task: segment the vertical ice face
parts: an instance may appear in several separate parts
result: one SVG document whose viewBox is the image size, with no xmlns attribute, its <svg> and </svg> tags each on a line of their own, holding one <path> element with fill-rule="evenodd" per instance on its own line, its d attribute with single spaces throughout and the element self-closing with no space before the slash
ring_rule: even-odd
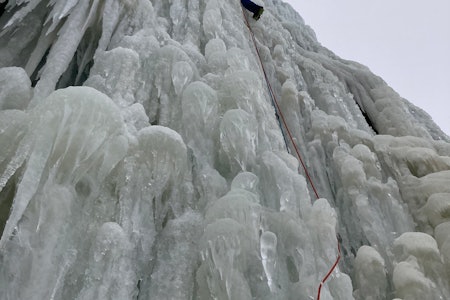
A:
<svg viewBox="0 0 450 300">
<path fill-rule="evenodd" d="M 273 292 L 276 288 L 277 274 L 277 238 L 275 234 L 269 231 L 262 233 L 260 240 L 261 257 L 263 266 L 270 290 Z"/>
<path fill-rule="evenodd" d="M 111 172 L 127 153 L 128 143 L 119 110 L 108 97 L 93 89 L 84 87 L 77 87 L 56 91 L 28 113 L 27 132 L 21 139 L 10 138 L 10 142 L 16 142 L 17 150 L 11 154 L 11 161 L 6 166 L 2 175 L 7 184 L 13 184 L 13 192 L 6 190 L 7 194 L 2 194 L 2 202 L 10 202 L 9 217 L 2 226 L 3 232 L 0 244 L 3 253 L 11 251 L 11 256 L 2 254 L 2 298 L 55 298 L 65 297 L 72 289 L 66 285 L 68 277 L 76 278 L 84 272 L 90 239 L 86 237 L 93 233 L 102 222 L 109 221 L 115 209 L 115 204 L 108 195 L 111 191 L 106 187 Z M 39 286 L 48 286 L 40 290 Z M 22 259 L 24 264 L 17 263 Z"/>
<path fill-rule="evenodd" d="M 256 23 L 237 1 L 201 0 L 70 0 L 8 0 L 0 20 L 0 299 L 263 299 L 316 299 L 318 286 L 336 260 L 338 237 L 343 257 L 321 289 L 321 299 L 424 299 L 437 300 L 449 298 L 450 238 L 450 140 L 423 111 L 402 98 L 380 78 L 358 63 L 343 60 L 321 45 L 299 15 L 280 0 L 264 0 L 264 16 Z M 249 18 L 259 55 L 243 17 Z M 298 149 L 311 180 L 294 154 Z M 270 98 L 267 84 L 271 83 L 276 99 Z M 311 181 L 320 196 L 316 200 Z M 262 71 L 259 59 L 263 63 L 268 82 Z M 274 108 L 274 99 L 281 111 Z"/>
<path fill-rule="evenodd" d="M 0 85 L 1 89 L 0 94 L 0 110 L 9 110 L 16 109 L 20 110 L 25 109 L 28 105 L 32 93 L 30 80 L 25 72 L 22 68 L 14 67 L 0 68 Z"/>
</svg>

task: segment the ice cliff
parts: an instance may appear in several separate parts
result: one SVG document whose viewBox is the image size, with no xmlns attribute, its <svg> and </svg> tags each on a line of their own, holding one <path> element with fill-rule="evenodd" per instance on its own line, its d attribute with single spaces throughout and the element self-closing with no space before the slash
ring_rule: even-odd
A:
<svg viewBox="0 0 450 300">
<path fill-rule="evenodd" d="M 362 300 L 395 299 L 450 299 L 450 141 L 423 110 L 406 101 L 363 65 L 339 58 L 319 43 L 313 32 L 293 9 L 279 0 L 265 0 L 265 12 L 259 22 L 250 21 L 261 58 L 283 114 L 318 193 L 318 199 L 297 160 L 274 107 L 238 0 L 0 0 L 3 10 L 0 19 L 0 293 L 0 299 L 93 299 L 229 299 L 233 300 L 316 299 L 318 286 L 337 258 L 338 238 L 342 251 L 342 259 L 322 288 L 321 299 Z"/>
</svg>

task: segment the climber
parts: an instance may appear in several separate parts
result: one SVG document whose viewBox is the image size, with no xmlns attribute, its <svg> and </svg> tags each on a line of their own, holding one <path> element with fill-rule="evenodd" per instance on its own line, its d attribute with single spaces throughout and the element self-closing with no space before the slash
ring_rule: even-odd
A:
<svg viewBox="0 0 450 300">
<path fill-rule="evenodd" d="M 250 0 L 241 0 L 241 4 L 248 10 L 253 13 L 253 18 L 258 21 L 264 11 L 264 8 L 261 6 L 256 4 Z"/>
</svg>

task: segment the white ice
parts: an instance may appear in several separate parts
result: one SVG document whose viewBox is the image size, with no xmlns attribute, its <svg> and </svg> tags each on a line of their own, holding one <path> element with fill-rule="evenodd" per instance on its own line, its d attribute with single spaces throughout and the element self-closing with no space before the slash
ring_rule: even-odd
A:
<svg viewBox="0 0 450 300">
<path fill-rule="evenodd" d="M 257 23 L 238 1 L 200 0 L 70 0 L 31 1 L 9 0 L 0 21 L 0 299 L 118 299 L 218 299 L 305 300 L 316 299 L 319 285 L 337 258 L 339 241 L 342 259 L 322 287 L 320 300 L 450 299 L 450 140 L 424 111 L 408 102 L 365 66 L 339 58 L 317 41 L 314 32 L 291 7 L 280 0 L 258 1 L 266 10 Z M 268 80 L 267 82 L 244 17 L 248 18 Z M 276 105 L 268 91 L 269 82 L 275 95 Z"/>
</svg>

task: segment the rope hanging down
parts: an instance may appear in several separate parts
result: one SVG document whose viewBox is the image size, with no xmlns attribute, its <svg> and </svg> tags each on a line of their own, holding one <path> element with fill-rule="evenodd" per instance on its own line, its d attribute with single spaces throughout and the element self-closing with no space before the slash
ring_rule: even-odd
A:
<svg viewBox="0 0 450 300">
<path fill-rule="evenodd" d="M 293 146 L 298 159 L 302 166 L 309 183 L 314 192 L 316 199 L 320 198 L 316 188 L 309 173 L 300 153 L 299 149 L 295 141 L 284 116 L 279 105 L 275 94 L 273 90 L 262 60 L 261 55 L 257 46 L 256 39 L 253 31 L 250 25 L 247 17 L 241 4 L 241 8 L 246 25 L 251 35 L 252 39 L 258 58 L 260 65 L 264 75 L 265 79 L 273 105 L 274 105 L 277 116 L 281 120 L 284 127 L 288 135 L 290 141 Z M 338 251 L 338 255 L 333 265 L 328 272 L 323 278 L 320 283 L 317 293 L 317 300 L 320 300 L 321 292 L 322 287 L 331 275 L 336 268 L 341 258 L 340 238 L 338 237 L 337 247 Z M 283 135 L 284 135 L 282 128 L 281 128 Z"/>
<path fill-rule="evenodd" d="M 263 64 L 261 56 L 257 45 L 255 36 L 246 16 L 242 6 L 241 7 L 246 25 L 250 32 L 258 58 L 261 67 L 265 78 L 266 83 L 268 87 L 270 96 L 271 96 L 277 114 L 280 118 L 287 133 L 290 141 L 293 146 L 296 153 L 297 157 L 300 162 L 302 166 L 306 176 L 312 188 L 317 199 L 320 199 L 319 195 L 305 164 L 300 153 L 299 149 L 287 124 L 287 122 L 281 110 L 276 97 L 269 80 L 267 73 Z"/>
</svg>

